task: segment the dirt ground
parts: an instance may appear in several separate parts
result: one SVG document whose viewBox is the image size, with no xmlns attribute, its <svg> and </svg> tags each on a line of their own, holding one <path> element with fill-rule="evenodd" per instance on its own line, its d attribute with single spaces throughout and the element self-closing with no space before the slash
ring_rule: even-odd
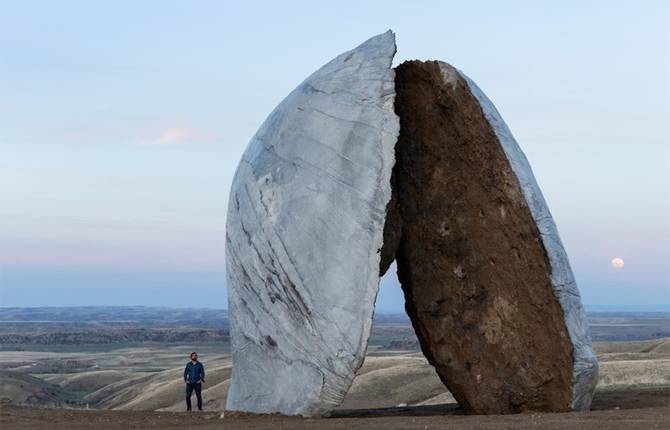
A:
<svg viewBox="0 0 670 430">
<path fill-rule="evenodd" d="M 598 392 L 591 412 L 572 413 L 466 416 L 454 405 L 420 406 L 416 407 L 338 411 L 332 418 L 308 419 L 278 416 L 244 417 L 227 417 L 220 420 L 218 412 L 190 413 L 76 410 L 21 407 L 6 405 L 0 406 L 0 428 L 13 430 L 42 429 L 58 430 L 101 429 L 286 429 L 429 429 L 433 428 L 452 429 L 578 429 L 582 430 L 599 429 L 623 430 L 648 429 L 670 429 L 670 388 L 645 388 Z"/>
</svg>

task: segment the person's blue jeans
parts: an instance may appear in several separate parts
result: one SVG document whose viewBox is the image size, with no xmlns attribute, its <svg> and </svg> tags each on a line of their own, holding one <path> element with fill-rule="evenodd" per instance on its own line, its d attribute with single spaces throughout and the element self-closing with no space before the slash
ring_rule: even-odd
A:
<svg viewBox="0 0 670 430">
<path fill-rule="evenodd" d="M 195 390 L 197 401 L 198 410 L 202 412 L 202 395 L 201 397 L 202 383 L 186 383 L 186 399 L 187 411 L 190 411 L 192 408 L 191 399 L 193 391 Z"/>
</svg>

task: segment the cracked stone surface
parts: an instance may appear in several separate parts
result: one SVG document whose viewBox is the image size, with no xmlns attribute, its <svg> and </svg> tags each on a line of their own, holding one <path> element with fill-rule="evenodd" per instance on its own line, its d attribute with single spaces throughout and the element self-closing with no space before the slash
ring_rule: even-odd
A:
<svg viewBox="0 0 670 430">
<path fill-rule="evenodd" d="M 396 49 L 394 35 L 391 31 L 372 38 L 353 50 L 340 55 L 305 80 L 273 111 L 249 143 L 233 180 L 227 222 L 226 257 L 234 369 L 226 409 L 258 413 L 278 412 L 289 415 L 319 415 L 328 412 L 342 401 L 365 355 L 379 280 L 379 268 L 386 206 L 390 198 L 390 180 L 399 121 L 394 113 L 394 73 L 390 66 Z"/>
<path fill-rule="evenodd" d="M 508 413 L 535 410 L 562 411 L 587 408 L 595 377 L 581 374 L 581 364 L 595 364 L 584 322 L 585 318 L 569 265 L 550 215 L 524 156 L 493 106 L 469 79 L 444 62 L 405 62 L 396 69 L 396 112 L 400 118 L 400 132 L 392 181 L 393 199 L 389 204 L 381 271 L 385 271 L 391 255 L 395 256 L 409 314 L 424 353 L 459 403 L 469 413 Z M 573 402 L 573 374 L 579 384 L 586 378 L 586 396 L 578 388 Z"/>
<path fill-rule="evenodd" d="M 473 413 L 504 413 L 531 410 L 588 410 L 597 380 L 597 366 L 579 293 L 554 223 L 527 160 L 492 103 L 468 77 L 444 62 L 430 62 L 390 69 L 395 50 L 395 38 L 390 30 L 335 58 L 304 81 L 271 113 L 248 145 L 232 183 L 226 229 L 226 263 L 234 370 L 226 410 L 311 416 L 325 415 L 342 401 L 365 355 L 380 276 L 396 258 L 408 311 L 426 356 L 462 406 Z"/>
<path fill-rule="evenodd" d="M 494 105 L 475 83 L 460 71 L 457 72 L 466 81 L 471 92 L 477 99 L 503 150 L 518 181 L 533 218 L 537 226 L 550 267 L 550 275 L 551 285 L 563 311 L 563 316 L 573 350 L 571 405 L 573 410 L 589 410 L 598 380 L 598 362 L 592 346 L 587 317 L 581 301 L 581 297 L 565 250 L 559 236 L 557 228 L 527 159 Z M 456 70 L 445 63 L 441 63 L 443 69 Z"/>
</svg>

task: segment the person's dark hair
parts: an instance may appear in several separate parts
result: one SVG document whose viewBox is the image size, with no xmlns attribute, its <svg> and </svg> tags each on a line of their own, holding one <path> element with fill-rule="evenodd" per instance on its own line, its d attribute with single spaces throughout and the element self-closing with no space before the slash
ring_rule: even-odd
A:
<svg viewBox="0 0 670 430">
<path fill-rule="evenodd" d="M 192 352 L 190 355 L 190 358 L 194 357 L 192 356 L 195 355 L 197 356 L 197 353 L 196 352 Z"/>
</svg>

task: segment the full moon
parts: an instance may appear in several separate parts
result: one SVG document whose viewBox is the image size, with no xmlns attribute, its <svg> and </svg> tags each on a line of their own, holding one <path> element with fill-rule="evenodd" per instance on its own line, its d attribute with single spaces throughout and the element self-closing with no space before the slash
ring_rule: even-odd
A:
<svg viewBox="0 0 670 430">
<path fill-rule="evenodd" d="M 611 266 L 616 269 L 620 269 L 624 267 L 624 261 L 622 258 L 616 257 L 611 260 Z"/>
</svg>

